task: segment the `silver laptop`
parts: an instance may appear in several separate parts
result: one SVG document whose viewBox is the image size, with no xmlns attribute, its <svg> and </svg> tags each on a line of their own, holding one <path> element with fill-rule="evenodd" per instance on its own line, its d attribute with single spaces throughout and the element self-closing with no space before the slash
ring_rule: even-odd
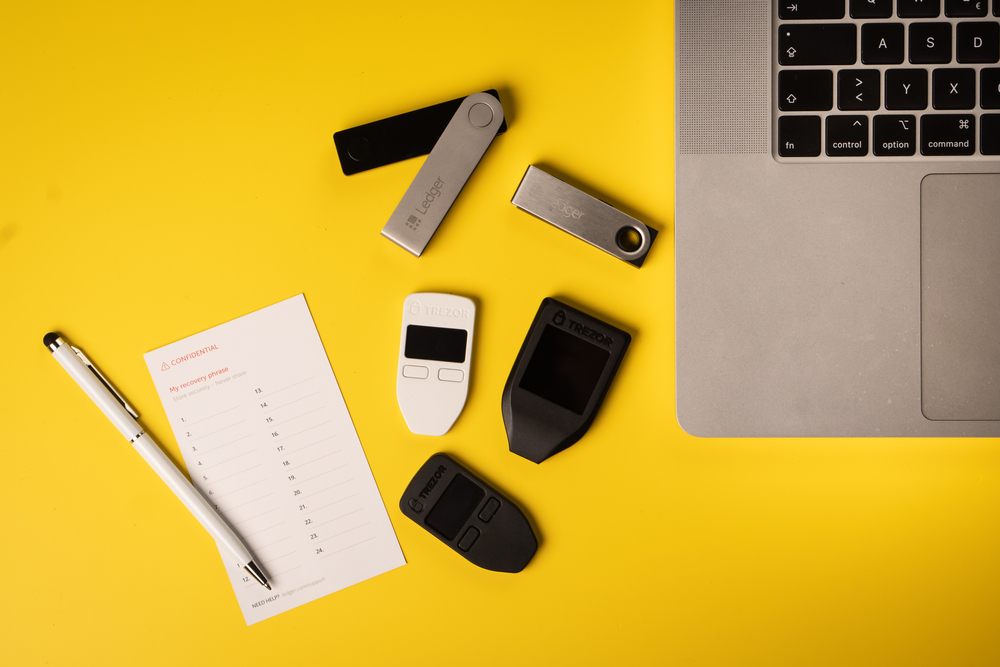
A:
<svg viewBox="0 0 1000 667">
<path fill-rule="evenodd" d="M 1000 426 L 1000 0 L 785 0 L 781 2 L 676 0 L 676 318 L 677 418 L 687 432 L 701 436 L 999 436 Z"/>
</svg>

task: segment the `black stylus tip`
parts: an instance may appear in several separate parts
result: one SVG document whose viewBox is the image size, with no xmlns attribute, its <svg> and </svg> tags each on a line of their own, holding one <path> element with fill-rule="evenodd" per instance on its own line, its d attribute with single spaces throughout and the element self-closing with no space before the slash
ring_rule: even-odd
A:
<svg viewBox="0 0 1000 667">
<path fill-rule="evenodd" d="M 43 341 L 46 347 L 49 348 L 52 346 L 59 337 L 59 334 L 55 332 L 51 332 L 44 335 Z"/>
</svg>

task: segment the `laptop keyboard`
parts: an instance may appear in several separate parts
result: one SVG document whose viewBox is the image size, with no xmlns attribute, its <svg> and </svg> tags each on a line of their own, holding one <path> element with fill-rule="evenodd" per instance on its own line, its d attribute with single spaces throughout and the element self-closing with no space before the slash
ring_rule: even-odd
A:
<svg viewBox="0 0 1000 667">
<path fill-rule="evenodd" d="M 1000 149 L 1000 0 L 780 0 L 774 4 L 776 48 L 774 118 L 775 156 L 786 162 L 930 160 L 997 161 Z"/>
</svg>

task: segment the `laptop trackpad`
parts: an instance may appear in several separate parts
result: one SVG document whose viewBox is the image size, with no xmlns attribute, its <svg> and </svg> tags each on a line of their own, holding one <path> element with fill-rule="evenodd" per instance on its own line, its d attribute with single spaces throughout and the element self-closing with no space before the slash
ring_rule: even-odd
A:
<svg viewBox="0 0 1000 667">
<path fill-rule="evenodd" d="M 921 340 L 922 410 L 925 417 L 934 420 L 1000 420 L 1000 174 L 935 174 L 924 177 L 921 186 Z"/>
</svg>

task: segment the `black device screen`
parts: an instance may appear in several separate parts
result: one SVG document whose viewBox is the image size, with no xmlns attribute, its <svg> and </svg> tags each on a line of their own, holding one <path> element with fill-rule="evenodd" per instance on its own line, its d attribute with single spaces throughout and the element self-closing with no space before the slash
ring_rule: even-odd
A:
<svg viewBox="0 0 1000 667">
<path fill-rule="evenodd" d="M 459 472 L 447 487 L 439 500 L 428 514 L 424 522 L 448 540 L 453 540 L 485 495 L 484 490 Z"/>
<path fill-rule="evenodd" d="M 406 358 L 438 361 L 456 363 L 464 363 L 465 359 L 468 334 L 467 330 L 416 325 L 408 325 L 404 353 Z"/>
<path fill-rule="evenodd" d="M 522 378 L 519 387 L 579 415 L 583 414 L 610 356 L 610 352 L 552 325 L 546 325 Z"/>
</svg>

